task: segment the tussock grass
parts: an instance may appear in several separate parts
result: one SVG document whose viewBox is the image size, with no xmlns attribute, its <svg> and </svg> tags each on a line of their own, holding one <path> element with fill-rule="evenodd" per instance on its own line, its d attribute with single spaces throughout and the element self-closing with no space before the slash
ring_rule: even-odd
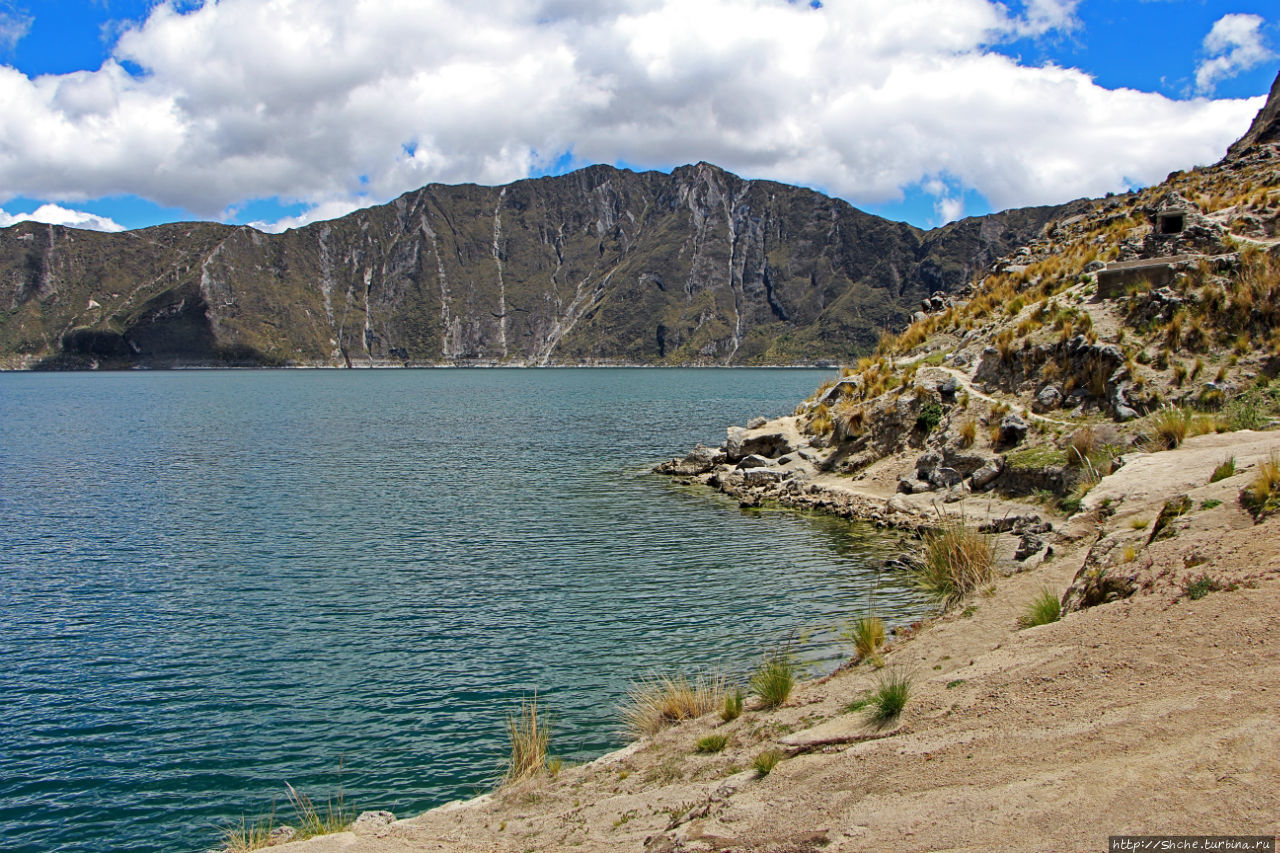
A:
<svg viewBox="0 0 1280 853">
<path fill-rule="evenodd" d="M 884 725 L 898 718 L 908 702 L 912 687 L 912 680 L 910 676 L 898 671 L 892 671 L 880 678 L 875 689 L 870 695 L 867 709 L 868 719 L 875 724 Z"/>
<path fill-rule="evenodd" d="M 1230 477 L 1234 475 L 1236 471 L 1236 461 L 1233 455 L 1216 466 L 1212 474 L 1209 482 L 1214 483 Z"/>
<path fill-rule="evenodd" d="M 698 739 L 696 742 L 696 751 L 700 753 L 709 754 L 719 753 L 724 750 L 728 743 L 730 738 L 728 734 L 711 734 Z"/>
<path fill-rule="evenodd" d="M 699 717 L 725 707 L 727 690 L 725 677 L 704 672 L 696 675 L 692 680 L 684 675 L 652 675 L 633 684 L 628 691 L 627 702 L 622 711 L 625 728 L 633 736 L 638 738 L 652 735 L 672 724 Z"/>
<path fill-rule="evenodd" d="M 549 715 L 540 707 L 536 697 L 522 701 L 520 711 L 507 716 L 506 724 L 510 745 L 510 755 L 503 783 L 509 784 L 544 773 L 547 769 L 547 752 L 550 740 L 551 728 Z"/>
<path fill-rule="evenodd" d="M 963 448 L 971 447 L 974 443 L 976 438 L 977 428 L 976 422 L 973 418 L 969 418 L 959 424 L 959 445 Z"/>
<path fill-rule="evenodd" d="M 1061 617 L 1061 606 L 1058 598 L 1049 588 L 1044 588 L 1026 607 L 1023 616 L 1018 619 L 1019 626 L 1023 628 L 1029 628 L 1052 623 L 1058 621 Z"/>
<path fill-rule="evenodd" d="M 723 722 L 730 722 L 740 717 L 743 711 L 744 703 L 744 697 L 741 690 L 735 689 L 734 691 L 726 693 L 720 713 L 720 717 Z"/>
<path fill-rule="evenodd" d="M 768 775 L 777 765 L 784 758 L 783 753 L 775 749 L 771 749 L 762 752 L 756 756 L 753 761 L 752 766 L 758 776 L 763 777 Z"/>
<path fill-rule="evenodd" d="M 1192 430 L 1193 418 L 1191 411 L 1177 407 L 1163 407 L 1151 416 L 1145 434 L 1146 442 L 1155 450 L 1174 449 L 1181 444 Z"/>
<path fill-rule="evenodd" d="M 751 692 L 759 699 L 761 706 L 766 709 L 776 708 L 785 703 L 795 685 L 797 678 L 796 666 L 790 655 L 783 651 L 778 651 L 766 655 L 760 666 L 755 670 L 750 679 Z"/>
<path fill-rule="evenodd" d="M 297 833 L 295 841 L 343 831 L 347 829 L 354 820 L 354 809 L 345 805 L 341 789 L 335 797 L 327 798 L 324 813 L 319 811 L 309 797 L 298 791 L 290 784 L 286 783 L 286 795 L 295 812 Z"/>
<path fill-rule="evenodd" d="M 875 616 L 864 616 L 855 620 L 844 636 L 853 641 L 858 661 L 867 660 L 877 656 L 885 641 L 885 628 L 883 620 Z"/>
<path fill-rule="evenodd" d="M 990 538 L 965 525 L 962 520 L 949 520 L 940 528 L 925 535 L 921 546 L 914 558 L 911 570 L 912 580 L 918 588 L 936 599 L 947 609 L 973 591 L 990 581 L 994 569 L 995 547 Z"/>
<path fill-rule="evenodd" d="M 1243 506 L 1258 520 L 1268 515 L 1280 510 L 1280 453 L 1273 452 L 1268 460 L 1259 462 L 1258 473 L 1248 486 L 1241 494 L 1240 499 Z"/>
<path fill-rule="evenodd" d="M 272 830 L 275 828 L 274 815 L 261 818 L 250 824 L 243 816 L 238 823 L 227 826 L 223 829 L 222 840 L 223 846 L 219 853 L 248 853 L 268 846 Z"/>
</svg>

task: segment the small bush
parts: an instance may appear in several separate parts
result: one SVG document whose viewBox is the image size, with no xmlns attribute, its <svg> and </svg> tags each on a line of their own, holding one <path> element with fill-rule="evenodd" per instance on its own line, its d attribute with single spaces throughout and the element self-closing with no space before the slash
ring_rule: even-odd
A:
<svg viewBox="0 0 1280 853">
<path fill-rule="evenodd" d="M 949 607 L 990 580 L 994 569 L 995 550 L 990 538 L 964 525 L 962 521 L 952 520 L 944 523 L 942 527 L 925 535 L 921 546 L 914 558 L 911 573 L 916 586 L 939 601 L 944 608 Z"/>
<path fill-rule="evenodd" d="M 942 420 L 943 412 L 941 405 L 934 401 L 929 401 L 923 405 L 916 419 L 916 428 L 926 433 L 932 432 Z"/>
<path fill-rule="evenodd" d="M 871 616 L 864 616 L 854 621 L 847 635 L 853 642 L 858 660 L 867 660 L 877 655 L 885 640 L 885 627 L 883 621 L 879 617 Z"/>
<path fill-rule="evenodd" d="M 1061 606 L 1058 597 L 1046 587 L 1028 604 L 1023 615 L 1019 620 L 1020 627 L 1029 628 L 1048 624 L 1058 621 L 1061 616 Z"/>
<path fill-rule="evenodd" d="M 1258 520 L 1280 509 L 1280 454 L 1273 452 L 1268 460 L 1259 463 L 1258 475 L 1241 494 L 1240 499 L 1243 506 Z"/>
<path fill-rule="evenodd" d="M 696 752 L 707 754 L 718 753 L 724 750 L 729 741 L 729 735 L 725 734 L 711 734 L 698 739 L 696 743 Z"/>
<path fill-rule="evenodd" d="M 1209 593 L 1221 590 L 1223 587 L 1219 581 L 1205 573 L 1194 579 L 1188 577 L 1183 584 L 1183 592 L 1192 600 L 1198 600 L 1204 597 Z"/>
<path fill-rule="evenodd" d="M 740 717 L 743 711 L 744 701 L 744 697 L 741 690 L 735 689 L 734 691 L 725 695 L 723 705 L 720 713 L 720 717 L 723 722 L 730 722 Z"/>
<path fill-rule="evenodd" d="M 1210 478 L 1210 483 L 1214 483 L 1230 477 L 1234 475 L 1236 470 L 1235 457 L 1231 456 L 1216 466 Z"/>
<path fill-rule="evenodd" d="M 789 654 L 784 651 L 768 654 L 750 678 L 750 688 L 760 701 L 762 707 L 766 709 L 776 708 L 785 703 L 796 682 L 796 666 Z"/>
<path fill-rule="evenodd" d="M 536 697 L 522 702 L 519 712 L 507 716 L 506 724 L 510 745 L 510 753 L 507 770 L 504 776 L 504 783 L 513 783 L 545 772 L 547 765 L 547 753 L 551 732 L 549 716 L 540 708 Z"/>
<path fill-rule="evenodd" d="M 768 775 L 777 765 L 784 758 L 783 753 L 775 749 L 771 749 L 760 753 L 753 761 L 752 766 L 758 776 L 763 777 Z"/>
<path fill-rule="evenodd" d="M 910 676 L 897 672 L 892 672 L 878 680 L 876 689 L 872 692 L 867 710 L 869 719 L 873 722 L 882 725 L 899 717 L 909 698 L 912 684 Z"/>
<path fill-rule="evenodd" d="M 633 684 L 628 692 L 627 702 L 622 711 L 626 730 L 635 737 L 649 736 L 674 723 L 703 716 L 724 706 L 726 695 L 725 679 L 721 676 L 700 673 L 692 680 L 683 675 L 653 675 Z"/>
</svg>

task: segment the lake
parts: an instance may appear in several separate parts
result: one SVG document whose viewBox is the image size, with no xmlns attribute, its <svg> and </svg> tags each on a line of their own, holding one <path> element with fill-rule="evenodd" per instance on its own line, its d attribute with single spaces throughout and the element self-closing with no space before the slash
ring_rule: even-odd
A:
<svg viewBox="0 0 1280 853">
<path fill-rule="evenodd" d="M 848 652 L 835 633 L 875 592 L 877 609 L 898 623 L 919 617 L 926 605 L 876 569 L 896 548 L 896 536 L 832 518 L 752 509 L 648 473 L 652 465 L 701 443 L 719 444 L 727 424 L 788 412 L 830 373 L 811 370 L 589 369 L 460 369 L 352 371 L 199 371 L 0 375 L 0 834 L 6 849 L 28 851 L 201 851 L 217 845 L 220 825 L 276 811 L 287 822 L 286 781 L 320 801 L 338 791 L 358 809 L 390 809 L 402 817 L 491 788 L 506 752 L 504 717 L 533 693 L 556 715 L 552 752 L 574 761 L 622 746 L 617 708 L 631 680 L 650 672 L 712 667 L 741 678 L 765 652 L 787 644 L 814 669 L 829 669 Z"/>
</svg>

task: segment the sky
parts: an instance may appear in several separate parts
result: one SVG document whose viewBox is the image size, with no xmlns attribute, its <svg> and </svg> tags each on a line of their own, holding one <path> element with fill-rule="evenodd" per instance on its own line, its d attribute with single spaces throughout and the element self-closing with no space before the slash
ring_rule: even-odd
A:
<svg viewBox="0 0 1280 853">
<path fill-rule="evenodd" d="M 0 227 L 25 219 L 103 230 L 122 230 L 181 220 L 213 220 L 277 231 L 347 214 L 432 182 L 498 184 L 604 163 L 642 171 L 707 160 L 742 176 L 809 186 L 874 213 L 927 228 L 995 210 L 1105 195 L 1159 182 L 1171 171 L 1214 162 L 1248 127 L 1280 69 L 1280 10 L 1272 0 L 466 0 L 0 0 Z"/>
</svg>

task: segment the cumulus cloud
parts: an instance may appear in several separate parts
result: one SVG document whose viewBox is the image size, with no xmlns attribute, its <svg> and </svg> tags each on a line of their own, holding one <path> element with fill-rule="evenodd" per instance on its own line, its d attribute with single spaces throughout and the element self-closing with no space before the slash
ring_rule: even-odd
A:
<svg viewBox="0 0 1280 853">
<path fill-rule="evenodd" d="M 1204 40 L 1203 47 L 1206 55 L 1196 67 L 1196 85 L 1198 92 L 1212 92 L 1219 81 L 1233 77 L 1242 72 L 1254 68 L 1271 59 L 1274 55 L 1265 45 L 1261 31 L 1264 20 L 1260 15 L 1232 13 L 1217 20 Z"/>
<path fill-rule="evenodd" d="M 212 218 L 248 198 L 277 197 L 312 208 L 300 217 L 261 226 L 279 229 L 388 198 L 428 182 L 500 183 L 523 177 L 571 151 L 574 161 L 665 167 L 705 159 L 744 175 L 810 185 L 862 204 L 890 202 L 931 175 L 943 174 L 1001 207 L 1053 202 L 1159 180 L 1170 170 L 1217 159 L 1260 107 L 1259 100 L 1174 101 L 1157 94 L 1105 89 L 1077 69 L 1024 66 L 988 48 L 1002 41 L 1072 29 L 1077 0 L 1030 0 L 1016 13 L 995 0 L 832 0 L 818 8 L 782 0 L 497 0 L 395 0 L 351 5 L 347 0 L 219 0 L 188 9 L 169 0 L 120 36 L 111 58 L 97 71 L 29 78 L 12 68 L 0 69 L 0 185 L 9 194 L 69 201 L 130 193 Z"/>
<path fill-rule="evenodd" d="M 123 226 L 109 218 L 86 212 L 67 208 L 53 204 L 43 204 L 31 213 L 10 214 L 0 209 L 0 227 L 7 227 L 25 221 L 66 226 L 98 231 L 117 232 L 125 230 Z"/>
<path fill-rule="evenodd" d="M 33 19 L 28 13 L 14 9 L 9 3 L 0 3 L 0 49 L 7 50 L 12 50 L 21 39 L 29 32 Z"/>
</svg>

